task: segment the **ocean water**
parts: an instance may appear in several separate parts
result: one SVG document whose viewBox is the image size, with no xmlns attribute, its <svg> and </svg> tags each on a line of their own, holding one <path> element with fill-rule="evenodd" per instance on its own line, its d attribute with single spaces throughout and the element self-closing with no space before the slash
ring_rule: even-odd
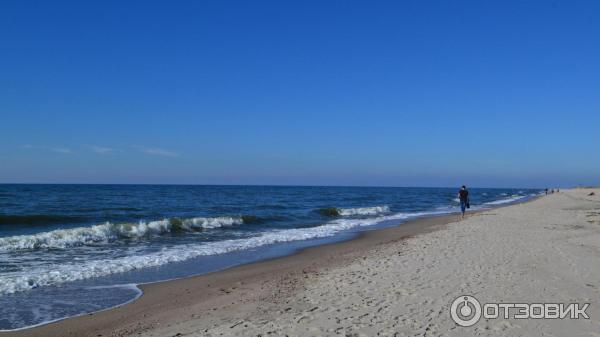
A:
<svg viewBox="0 0 600 337">
<path fill-rule="evenodd" d="M 395 225 L 416 217 L 458 212 L 457 188 L 307 187 L 239 186 L 93 185 L 0 185 L 0 330 L 18 329 L 116 306 L 137 298 L 140 294 L 137 284 L 190 276 L 272 257 L 289 254 L 301 248 L 350 238 L 361 231 Z M 520 201 L 537 195 L 542 191 L 529 189 L 470 189 L 472 209 L 485 208 Z"/>
</svg>

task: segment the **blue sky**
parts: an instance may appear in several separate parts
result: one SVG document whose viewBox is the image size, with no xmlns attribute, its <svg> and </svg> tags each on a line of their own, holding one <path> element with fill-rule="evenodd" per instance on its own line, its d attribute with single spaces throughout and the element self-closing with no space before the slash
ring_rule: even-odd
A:
<svg viewBox="0 0 600 337">
<path fill-rule="evenodd" d="M 592 1 L 384 1 L 177 1 L 97 1 L 1 1 L 0 6 L 0 182 L 81 183 L 298 184 L 317 185 L 450 186 L 454 185 L 541 187 L 553 185 L 600 184 L 600 61 L 600 3 Z"/>
</svg>

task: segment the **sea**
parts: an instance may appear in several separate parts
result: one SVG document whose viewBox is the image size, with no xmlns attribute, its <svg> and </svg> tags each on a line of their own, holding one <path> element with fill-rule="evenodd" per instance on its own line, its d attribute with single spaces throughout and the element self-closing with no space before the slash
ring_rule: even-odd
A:
<svg viewBox="0 0 600 337">
<path fill-rule="evenodd" d="M 363 231 L 398 225 L 415 218 L 459 212 L 458 188 L 245 186 L 155 185 L 80 185 L 0 184 L 0 330 L 16 330 L 122 305 L 140 296 L 139 284 L 179 278 L 206 273 L 238 265 L 290 254 L 307 247 L 351 239 Z M 526 200 L 541 194 L 541 190 L 518 188 L 470 188 L 471 210 L 489 208 Z"/>
</svg>

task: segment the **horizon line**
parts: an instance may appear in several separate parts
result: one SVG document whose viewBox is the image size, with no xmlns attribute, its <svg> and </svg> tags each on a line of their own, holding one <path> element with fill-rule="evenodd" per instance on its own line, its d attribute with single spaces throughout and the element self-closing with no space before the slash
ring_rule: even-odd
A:
<svg viewBox="0 0 600 337">
<path fill-rule="evenodd" d="M 450 186 L 395 186 L 373 185 L 320 185 L 284 184 L 233 184 L 189 183 L 82 183 L 78 182 L 68 183 L 54 183 L 32 182 L 0 182 L 0 185 L 78 185 L 123 186 L 212 186 L 249 187 L 338 187 L 342 188 L 346 187 L 357 188 L 453 188 L 462 186 L 462 184 Z M 475 185 L 473 186 L 465 185 L 469 188 L 503 189 L 543 189 L 546 187 L 519 187 L 511 186 L 497 187 L 481 186 Z M 587 185 L 576 185 L 567 187 L 561 186 L 548 187 L 551 188 L 567 188 L 584 187 Z"/>
</svg>

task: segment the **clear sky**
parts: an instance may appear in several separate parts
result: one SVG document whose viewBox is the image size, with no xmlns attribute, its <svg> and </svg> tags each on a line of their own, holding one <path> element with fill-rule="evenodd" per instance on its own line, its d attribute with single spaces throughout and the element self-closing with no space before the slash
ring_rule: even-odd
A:
<svg viewBox="0 0 600 337">
<path fill-rule="evenodd" d="M 297 184 L 311 185 L 482 186 L 546 187 L 551 185 L 600 184 L 600 1 L 128 1 L 4 1 L 0 3 L 0 182 L 83 183 Z"/>
</svg>

